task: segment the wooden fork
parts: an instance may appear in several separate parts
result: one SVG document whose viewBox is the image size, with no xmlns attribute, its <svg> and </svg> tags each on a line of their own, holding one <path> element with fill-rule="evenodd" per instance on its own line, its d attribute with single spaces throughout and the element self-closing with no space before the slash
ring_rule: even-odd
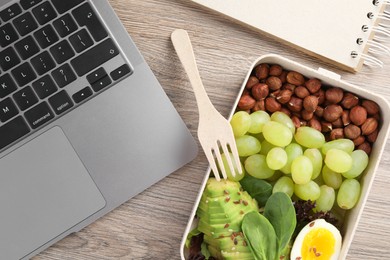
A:
<svg viewBox="0 0 390 260">
<path fill-rule="evenodd" d="M 220 178 L 220 174 L 222 174 L 223 178 L 227 180 L 227 174 L 222 160 L 221 149 L 224 154 L 233 178 L 236 174 L 236 170 L 238 174 L 242 174 L 242 169 L 232 129 L 230 124 L 215 108 L 210 101 L 202 83 L 196 63 L 191 42 L 187 32 L 181 29 L 177 29 L 171 34 L 171 39 L 178 56 L 188 76 L 194 91 L 198 107 L 199 115 L 198 138 L 211 167 L 215 177 L 219 182 Z M 229 153 L 229 148 L 230 150 L 236 167 L 234 167 L 232 159 Z M 218 162 L 219 170 L 217 166 L 216 161 Z"/>
</svg>

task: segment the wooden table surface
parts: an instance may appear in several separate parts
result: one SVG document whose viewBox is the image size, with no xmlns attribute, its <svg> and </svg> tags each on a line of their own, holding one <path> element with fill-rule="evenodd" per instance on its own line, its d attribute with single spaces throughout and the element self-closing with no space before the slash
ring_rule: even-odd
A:
<svg viewBox="0 0 390 260">
<path fill-rule="evenodd" d="M 390 57 L 381 57 L 386 62 L 383 69 L 372 70 L 367 68 L 356 74 L 349 73 L 289 47 L 247 28 L 241 26 L 186 0 L 110 0 L 110 2 L 180 114 L 195 138 L 198 121 L 197 107 L 192 89 L 175 53 L 170 40 L 170 34 L 176 28 L 186 29 L 190 34 L 202 79 L 212 102 L 224 116 L 228 116 L 244 78 L 252 62 L 259 56 L 270 53 L 276 53 L 313 68 L 323 67 L 342 75 L 342 79 L 369 89 L 390 101 Z M 122 259 L 180 259 L 179 249 L 182 236 L 208 165 L 204 155 L 201 151 L 195 160 L 127 202 L 115 210 L 79 232 L 69 236 L 35 257 L 34 260 L 55 259 L 63 260 Z M 390 226 L 388 222 L 390 213 L 390 147 L 388 139 L 386 149 L 381 162 L 369 197 L 348 255 L 348 259 L 390 259 Z"/>
</svg>

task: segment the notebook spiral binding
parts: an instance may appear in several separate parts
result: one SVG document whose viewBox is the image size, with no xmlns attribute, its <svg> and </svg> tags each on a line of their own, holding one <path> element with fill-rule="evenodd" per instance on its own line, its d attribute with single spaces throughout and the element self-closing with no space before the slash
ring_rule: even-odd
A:
<svg viewBox="0 0 390 260">
<path fill-rule="evenodd" d="M 384 64 L 379 58 L 375 57 L 377 55 L 390 55 L 390 48 L 383 44 L 390 41 L 390 11 L 385 10 L 381 13 L 375 14 L 375 12 L 368 12 L 367 17 L 370 22 L 362 26 L 362 31 L 367 34 L 367 39 L 357 38 L 356 42 L 358 45 L 367 44 L 366 53 L 355 51 L 351 51 L 351 58 L 359 58 L 363 60 L 363 64 L 373 68 L 382 68 Z M 378 8 L 390 6 L 390 0 L 373 0 L 372 3 L 374 7 Z M 374 34 L 373 39 L 368 39 L 369 32 L 373 32 Z M 372 22 L 376 20 L 379 21 L 376 25 Z M 368 24 L 372 24 L 371 26 Z"/>
</svg>

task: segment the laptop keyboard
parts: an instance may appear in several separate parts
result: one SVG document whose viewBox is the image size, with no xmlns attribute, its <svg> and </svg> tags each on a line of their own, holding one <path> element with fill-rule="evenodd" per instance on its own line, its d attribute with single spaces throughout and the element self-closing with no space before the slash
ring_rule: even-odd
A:
<svg viewBox="0 0 390 260">
<path fill-rule="evenodd" d="M 91 4 L 86 0 L 20 0 L 0 10 L 0 140 L 0 150 L 55 119 L 88 100 L 117 81 L 131 74 L 130 66 L 124 62 L 107 72 L 103 65 L 110 60 L 118 56 L 119 50 L 103 25 Z M 85 78 L 87 83 L 76 88 L 70 86 L 80 78 Z"/>
</svg>

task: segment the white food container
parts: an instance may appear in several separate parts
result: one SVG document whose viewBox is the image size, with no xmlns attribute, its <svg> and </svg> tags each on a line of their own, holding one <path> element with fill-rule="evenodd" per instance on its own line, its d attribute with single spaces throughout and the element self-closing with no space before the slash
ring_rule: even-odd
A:
<svg viewBox="0 0 390 260">
<path fill-rule="evenodd" d="M 341 232 L 343 239 L 341 251 L 339 259 L 345 259 L 355 232 L 369 193 L 371 187 L 388 137 L 390 125 L 390 107 L 388 102 L 383 98 L 366 90 L 341 80 L 339 75 L 321 68 L 317 70 L 312 69 L 277 55 L 272 54 L 262 56 L 255 61 L 247 74 L 229 117 L 230 120 L 236 109 L 238 103 L 247 81 L 250 76 L 252 71 L 257 65 L 262 63 L 277 64 L 281 65 L 285 70 L 296 71 L 308 78 L 319 78 L 325 86 L 339 87 L 366 99 L 375 101 L 379 106 L 381 110 L 381 118 L 379 134 L 375 143 L 372 148 L 369 164 L 362 176 L 361 181 L 361 195 L 359 200 L 355 207 L 347 212 Z M 188 254 L 185 244 L 188 233 L 197 225 L 195 217 L 196 211 L 208 178 L 211 172 L 209 168 L 206 174 L 188 222 L 181 244 L 181 258 L 185 260 Z"/>
</svg>

